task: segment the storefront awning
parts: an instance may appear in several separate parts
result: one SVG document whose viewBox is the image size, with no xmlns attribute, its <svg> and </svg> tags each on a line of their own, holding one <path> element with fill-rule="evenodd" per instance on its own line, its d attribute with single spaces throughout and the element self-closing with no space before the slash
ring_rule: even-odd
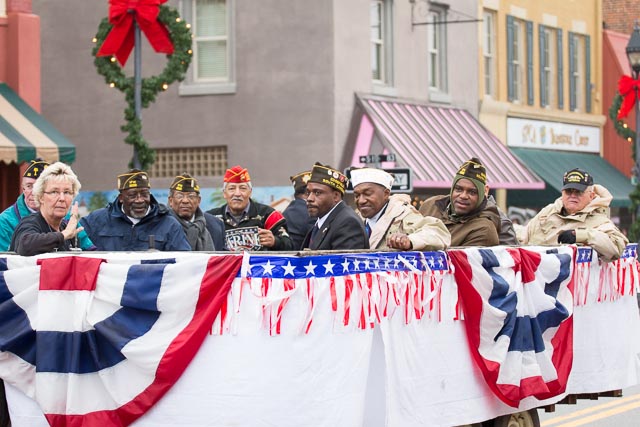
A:
<svg viewBox="0 0 640 427">
<path fill-rule="evenodd" d="M 607 188 L 613 195 L 612 207 L 627 207 L 631 205 L 629 195 L 633 189 L 629 179 L 622 174 L 603 158 L 596 154 L 521 148 L 512 148 L 511 151 L 540 176 L 556 191 L 552 196 L 547 198 L 544 206 L 560 196 L 561 191 L 563 174 L 568 170 L 578 167 L 587 171 L 594 177 L 594 182 Z M 526 198 L 533 197 L 527 193 Z"/>
<path fill-rule="evenodd" d="M 407 167 L 413 171 L 413 188 L 449 188 L 456 170 L 465 161 L 472 157 L 478 157 L 486 166 L 489 185 L 493 188 L 516 189 L 542 189 L 545 185 L 543 181 L 518 160 L 500 140 L 489 131 L 467 111 L 459 108 L 439 107 L 389 98 L 381 98 L 358 95 L 354 127 L 352 131 L 354 148 L 351 165 L 363 165 L 358 161 L 361 155 L 392 153 L 396 156 L 396 166 Z"/>
<path fill-rule="evenodd" d="M 17 95 L 11 88 L 4 83 L 0 83 L 0 161 L 7 163 L 15 162 L 20 163 L 39 157 L 49 162 L 60 161 L 70 164 L 75 160 L 75 146 Z"/>
</svg>

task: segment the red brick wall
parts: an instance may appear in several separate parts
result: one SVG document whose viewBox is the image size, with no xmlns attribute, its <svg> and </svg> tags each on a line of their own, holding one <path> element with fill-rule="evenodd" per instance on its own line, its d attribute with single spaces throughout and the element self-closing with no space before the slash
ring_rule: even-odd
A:
<svg viewBox="0 0 640 427">
<path fill-rule="evenodd" d="M 640 1 L 636 0 L 602 0 L 604 28 L 618 32 L 630 34 L 633 30 L 635 21 L 640 19 Z"/>
<path fill-rule="evenodd" d="M 32 0 L 6 0 L 6 12 L 9 13 L 11 12 L 16 13 L 32 13 Z"/>
</svg>

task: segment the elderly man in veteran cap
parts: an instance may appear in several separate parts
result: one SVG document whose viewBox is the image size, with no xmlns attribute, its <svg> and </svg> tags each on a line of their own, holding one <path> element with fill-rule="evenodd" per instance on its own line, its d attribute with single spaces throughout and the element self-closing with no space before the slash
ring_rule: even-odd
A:
<svg viewBox="0 0 640 427">
<path fill-rule="evenodd" d="M 391 195 L 391 190 L 395 177 L 384 170 L 371 168 L 351 169 L 351 180 L 354 190 L 354 197 L 358 211 L 365 221 L 365 229 L 369 235 L 370 248 L 382 250 L 400 250 L 404 251 L 413 250 L 422 251 L 443 250 L 447 248 L 451 241 L 451 236 L 446 227 L 440 219 L 422 215 L 411 203 L 411 197 L 406 194 L 399 194 Z"/>
<path fill-rule="evenodd" d="M 181 225 L 169 212 L 167 207 L 158 203 L 150 191 L 150 183 L 147 173 L 140 170 L 134 169 L 117 177 L 118 197 L 105 208 L 94 211 L 80 221 L 98 249 L 106 251 L 137 251 L 153 249 L 164 251 L 187 251 L 191 249 Z"/>
<path fill-rule="evenodd" d="M 485 194 L 486 176 L 486 170 L 479 160 L 474 157 L 464 163 L 459 169 L 454 177 L 452 187 L 449 195 L 441 195 L 432 197 L 426 200 L 420 208 L 420 212 L 424 215 L 441 219 L 451 234 L 451 246 L 493 246 L 499 244 L 499 233 L 501 221 L 499 213 L 495 204 L 488 204 Z"/>
<path fill-rule="evenodd" d="M 39 158 L 31 161 L 22 176 L 21 185 L 23 193 L 19 196 L 15 203 L 0 214 L 0 251 L 8 251 L 12 236 L 20 221 L 24 218 L 40 210 L 33 195 L 33 186 L 40 175 L 49 165 L 49 163 Z M 95 247 L 85 231 L 81 231 L 77 236 L 79 245 L 82 250 L 95 250 Z"/>
<path fill-rule="evenodd" d="M 221 220 L 207 213 L 203 213 L 199 206 L 201 201 L 200 190 L 197 180 L 186 172 L 176 177 L 170 187 L 168 202 L 170 209 L 170 213 L 179 221 L 182 226 L 192 250 L 197 251 L 205 251 L 224 250 L 224 225 Z"/>
<path fill-rule="evenodd" d="M 312 228 L 316 220 L 310 217 L 308 212 L 306 200 L 306 193 L 307 183 L 311 175 L 311 171 L 305 171 L 290 177 L 290 180 L 294 188 L 294 198 L 283 212 L 283 216 L 286 218 L 288 231 L 292 241 L 294 249 L 301 249 L 305 237 Z"/>
<path fill-rule="evenodd" d="M 555 245 L 559 243 L 570 244 L 578 243 L 588 245 L 595 249 L 602 260 L 607 261 L 614 260 L 620 257 L 628 241 L 609 218 L 609 205 L 612 199 L 611 193 L 604 187 L 594 183 L 593 177 L 587 171 L 577 168 L 566 172 L 563 177 L 562 196 L 541 210 L 528 224 L 522 244 L 539 245 Z"/>
<path fill-rule="evenodd" d="M 287 230 L 286 220 L 280 212 L 267 205 L 258 203 L 251 199 L 252 189 L 251 179 L 247 169 L 238 165 L 226 170 L 223 182 L 223 196 L 228 203 L 220 207 L 209 210 L 208 213 L 221 219 L 225 223 L 226 246 L 229 251 L 254 250 L 289 251 L 294 249 L 293 245 Z"/>
<path fill-rule="evenodd" d="M 331 167 L 316 163 L 312 170 L 311 176 L 307 183 L 307 208 L 310 216 L 317 219 L 316 223 L 303 242 L 303 248 L 314 250 L 340 250 L 369 249 L 369 240 L 361 220 L 352 209 L 343 202 L 343 197 L 348 181 L 347 177 Z"/>
</svg>

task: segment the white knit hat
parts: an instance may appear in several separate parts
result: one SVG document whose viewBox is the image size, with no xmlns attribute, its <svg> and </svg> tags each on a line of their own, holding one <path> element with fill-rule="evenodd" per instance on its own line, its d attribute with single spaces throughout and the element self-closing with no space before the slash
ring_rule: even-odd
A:
<svg viewBox="0 0 640 427">
<path fill-rule="evenodd" d="M 394 176 L 384 170 L 372 168 L 351 169 L 351 180 L 354 190 L 360 183 L 373 183 L 378 184 L 390 190 L 394 181 Z"/>
</svg>

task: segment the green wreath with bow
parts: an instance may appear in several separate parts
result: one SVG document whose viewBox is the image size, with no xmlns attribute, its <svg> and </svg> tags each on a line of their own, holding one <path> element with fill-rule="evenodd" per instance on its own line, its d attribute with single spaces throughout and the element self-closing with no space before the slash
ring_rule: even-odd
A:
<svg viewBox="0 0 640 427">
<path fill-rule="evenodd" d="M 115 56 L 96 56 L 113 27 L 108 18 L 104 18 L 99 25 L 98 31 L 93 40 L 94 44 L 92 51 L 97 72 L 104 77 L 109 86 L 117 89 L 124 93 L 127 106 L 124 113 L 126 124 L 121 126 L 121 130 L 129 135 L 125 137 L 125 142 L 133 146 L 136 151 L 141 168 L 145 170 L 151 166 L 155 159 L 155 152 L 150 147 L 142 135 L 142 123 L 135 115 L 134 84 L 134 78 L 125 75 Z M 160 75 L 143 78 L 141 90 L 141 108 L 146 108 L 155 101 L 157 94 L 165 90 L 174 82 L 183 80 L 191 61 L 192 55 L 192 34 L 190 30 L 190 25 L 181 19 L 177 10 L 160 4 L 157 21 L 165 26 L 173 46 L 173 53 L 167 55 L 168 62 Z M 129 163 L 130 168 L 134 167 L 133 161 Z"/>
</svg>

